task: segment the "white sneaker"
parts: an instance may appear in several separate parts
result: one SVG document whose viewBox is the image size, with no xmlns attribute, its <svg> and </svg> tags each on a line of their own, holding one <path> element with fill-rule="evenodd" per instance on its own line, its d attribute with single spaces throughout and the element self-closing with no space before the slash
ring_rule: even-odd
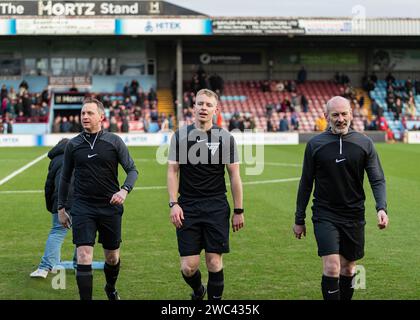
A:
<svg viewBox="0 0 420 320">
<path fill-rule="evenodd" d="M 39 269 L 38 267 L 38 269 L 31 273 L 30 276 L 30 277 L 35 278 L 44 278 L 44 279 L 48 276 L 48 272 L 47 270 Z"/>
</svg>

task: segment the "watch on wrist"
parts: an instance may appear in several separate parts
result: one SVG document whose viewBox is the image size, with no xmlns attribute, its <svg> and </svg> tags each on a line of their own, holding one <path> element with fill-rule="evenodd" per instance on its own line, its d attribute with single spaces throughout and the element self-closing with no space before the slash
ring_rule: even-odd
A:
<svg viewBox="0 0 420 320">
<path fill-rule="evenodd" d="M 171 208 L 178 204 L 178 202 L 169 202 L 169 207 Z"/>
<path fill-rule="evenodd" d="M 244 213 L 244 209 L 242 208 L 235 208 L 234 210 L 234 214 L 243 214 Z"/>
<path fill-rule="evenodd" d="M 130 190 L 128 186 L 124 185 L 120 188 L 126 190 L 129 194 Z"/>
</svg>

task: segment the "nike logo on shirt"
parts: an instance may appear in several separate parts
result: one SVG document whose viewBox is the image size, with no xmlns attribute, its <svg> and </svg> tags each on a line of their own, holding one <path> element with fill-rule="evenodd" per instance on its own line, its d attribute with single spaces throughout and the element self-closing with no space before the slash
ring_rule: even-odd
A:
<svg viewBox="0 0 420 320">
<path fill-rule="evenodd" d="M 338 163 L 346 160 L 347 159 L 336 159 L 335 162 Z"/>
<path fill-rule="evenodd" d="M 199 143 L 205 141 L 207 141 L 207 139 L 201 139 L 203 140 L 197 139 L 197 141 L 195 142 Z"/>
<path fill-rule="evenodd" d="M 91 158 L 97 156 L 99 154 L 95 154 L 91 155 L 88 155 L 88 158 Z"/>
</svg>

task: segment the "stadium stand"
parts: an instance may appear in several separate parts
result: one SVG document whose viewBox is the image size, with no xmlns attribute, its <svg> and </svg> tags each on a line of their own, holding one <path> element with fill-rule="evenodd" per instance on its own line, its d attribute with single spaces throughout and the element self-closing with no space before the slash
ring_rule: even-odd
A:
<svg viewBox="0 0 420 320">
<path fill-rule="evenodd" d="M 220 98 L 223 117 L 223 126 L 228 127 L 228 123 L 235 115 L 242 116 L 249 116 L 254 117 L 255 125 L 256 129 L 275 132 L 281 119 L 286 116 L 292 128 L 296 128 L 292 122 L 297 120 L 299 124 L 298 129 L 299 132 L 309 132 L 314 131 L 315 123 L 318 118 L 323 116 L 325 103 L 333 96 L 343 94 L 345 90 L 344 86 L 335 83 L 331 81 L 307 81 L 301 84 L 296 84 L 295 94 L 284 89 L 293 81 L 273 81 L 267 84 L 266 81 L 251 80 L 247 81 L 226 81 L 224 85 L 224 93 Z M 361 113 L 355 112 L 355 117 L 353 123 L 353 127 L 359 131 L 364 131 L 363 118 Z M 302 95 L 304 95 L 308 105 L 306 111 L 302 103 Z M 184 94 L 184 100 L 191 95 L 191 91 Z"/>
</svg>

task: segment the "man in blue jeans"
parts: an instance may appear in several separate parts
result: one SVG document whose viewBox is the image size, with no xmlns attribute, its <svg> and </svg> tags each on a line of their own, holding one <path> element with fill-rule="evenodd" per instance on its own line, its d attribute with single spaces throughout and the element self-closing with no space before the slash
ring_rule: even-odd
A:
<svg viewBox="0 0 420 320">
<path fill-rule="evenodd" d="M 51 272 L 56 265 L 60 263 L 60 257 L 61 247 L 65 237 L 69 229 L 66 228 L 61 225 L 58 219 L 57 201 L 58 197 L 57 198 L 59 184 L 63 162 L 64 151 L 69 139 L 62 139 L 58 144 L 49 151 L 48 156 L 51 160 L 48 170 L 47 178 L 45 184 L 45 198 L 47 210 L 52 213 L 52 225 L 46 244 L 45 251 L 37 270 L 31 273 L 29 277 L 38 278 L 46 278 L 49 272 Z M 70 212 L 70 208 L 66 209 Z"/>
</svg>

